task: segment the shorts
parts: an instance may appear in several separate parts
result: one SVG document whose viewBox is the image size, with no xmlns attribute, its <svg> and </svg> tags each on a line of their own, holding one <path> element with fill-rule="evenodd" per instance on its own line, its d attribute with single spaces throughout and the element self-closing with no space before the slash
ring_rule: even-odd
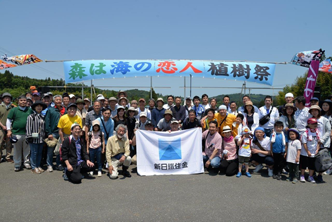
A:
<svg viewBox="0 0 332 222">
<path fill-rule="evenodd" d="M 305 156 L 300 155 L 300 168 L 303 169 L 309 168 L 309 170 L 315 170 L 315 162 L 316 158 L 315 157 L 313 158 Z"/>
<path fill-rule="evenodd" d="M 264 163 L 268 166 L 272 166 L 274 164 L 274 160 L 272 156 L 268 156 L 268 155 L 264 157 L 262 157 L 257 154 L 253 154 L 251 158 L 251 160 L 261 164 Z"/>
<path fill-rule="evenodd" d="M 238 156 L 239 164 L 244 164 L 242 163 L 248 164 L 250 160 L 250 157 L 246 157 Z"/>
</svg>

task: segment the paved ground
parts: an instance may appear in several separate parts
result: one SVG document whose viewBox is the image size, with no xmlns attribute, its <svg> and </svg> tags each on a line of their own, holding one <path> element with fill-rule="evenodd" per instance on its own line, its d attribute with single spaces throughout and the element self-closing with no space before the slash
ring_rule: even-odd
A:
<svg viewBox="0 0 332 222">
<path fill-rule="evenodd" d="M 266 177 L 266 170 L 262 169 L 262 174 L 254 175 L 250 179 L 243 176 L 239 178 L 219 175 L 211 176 L 207 174 L 180 176 L 161 176 L 141 177 L 134 173 L 132 178 L 121 178 L 117 180 L 110 180 L 105 174 L 100 178 L 89 180 L 85 179 L 81 184 L 77 185 L 66 182 L 62 179 L 62 173 L 57 171 L 50 173 L 46 172 L 40 175 L 32 174 L 30 170 L 14 172 L 12 163 L 0 163 L 0 185 L 1 189 L 0 204 L 0 221 L 117 221 L 251 221 L 332 221 L 331 205 L 332 189 L 332 176 L 324 176 L 326 183 L 322 184 L 313 184 L 307 183 L 294 185 L 285 181 L 277 181 Z"/>
</svg>

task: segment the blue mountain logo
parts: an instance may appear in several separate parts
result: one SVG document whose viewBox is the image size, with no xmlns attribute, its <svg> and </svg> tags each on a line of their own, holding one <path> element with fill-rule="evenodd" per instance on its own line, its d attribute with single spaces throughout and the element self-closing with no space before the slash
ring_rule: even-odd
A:
<svg viewBox="0 0 332 222">
<path fill-rule="evenodd" d="M 159 148 L 159 156 L 160 160 L 173 160 L 182 159 L 181 150 L 181 138 L 177 138 L 175 139 L 170 140 L 160 139 L 158 140 Z"/>
</svg>

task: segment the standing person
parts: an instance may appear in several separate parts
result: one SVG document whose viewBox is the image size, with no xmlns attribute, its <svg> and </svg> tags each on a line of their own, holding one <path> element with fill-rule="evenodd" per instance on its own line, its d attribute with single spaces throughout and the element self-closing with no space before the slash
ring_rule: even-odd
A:
<svg viewBox="0 0 332 222">
<path fill-rule="evenodd" d="M 289 171 L 289 178 L 286 180 L 290 181 L 294 184 L 296 184 L 298 180 L 299 176 L 299 164 L 301 149 L 301 145 L 299 132 L 294 128 L 290 128 L 287 132 L 289 140 L 286 146 L 285 157 L 288 165 Z"/>
<path fill-rule="evenodd" d="M 93 121 L 101 117 L 101 107 L 102 109 L 101 102 L 99 101 L 95 101 L 93 104 L 93 110 L 89 111 L 86 116 L 85 123 L 85 132 L 86 140 L 88 139 L 87 136 L 90 129 Z"/>
<path fill-rule="evenodd" d="M 332 101 L 328 99 L 327 99 L 323 101 L 321 107 L 322 108 L 321 115 L 328 119 L 329 120 L 331 125 L 332 125 Z"/>
<path fill-rule="evenodd" d="M 295 129 L 296 127 L 300 134 L 300 137 L 306 131 L 307 121 L 311 116 L 311 115 L 309 112 L 309 108 L 305 107 L 306 100 L 304 96 L 300 96 L 295 99 L 295 105 L 297 109 L 297 110 L 295 113 Z"/>
<path fill-rule="evenodd" d="M 192 108 L 192 110 L 194 110 L 196 114 L 196 118 L 199 120 L 202 119 L 203 115 L 205 111 L 204 107 L 200 104 L 200 98 L 197 96 L 196 95 L 193 99 L 194 105 Z"/>
<path fill-rule="evenodd" d="M 245 105 L 246 107 L 246 102 L 251 101 L 250 97 L 248 95 L 244 95 L 242 98 L 243 106 L 241 106 L 238 108 L 238 112 L 243 113 L 244 111 Z M 259 112 L 259 109 L 254 105 L 253 104 L 254 110 L 254 112 L 257 113 Z"/>
<path fill-rule="evenodd" d="M 45 136 L 45 123 L 43 115 L 41 114 L 42 110 L 46 109 L 47 105 L 44 103 L 40 101 L 36 101 L 31 107 L 32 111 L 34 112 L 27 117 L 26 130 L 26 140 L 29 144 L 31 153 L 30 156 L 30 160 L 32 171 L 33 173 L 38 174 L 42 173 L 44 171 L 41 166 L 42 153 L 43 149 L 43 140 Z"/>
<path fill-rule="evenodd" d="M 40 101 L 41 97 L 40 93 L 36 91 L 37 92 L 32 93 L 32 97 L 33 103 L 36 101 Z"/>
<path fill-rule="evenodd" d="M 284 106 L 283 111 L 283 115 L 278 119 L 283 123 L 284 129 L 285 134 L 286 132 L 286 137 L 288 129 L 293 128 L 295 128 L 296 122 L 295 117 L 295 113 L 297 109 L 296 108 L 293 103 L 288 103 Z"/>
<path fill-rule="evenodd" d="M 264 128 L 266 136 L 270 136 L 272 132 L 274 125 L 274 124 L 279 118 L 279 113 L 277 108 L 272 106 L 273 102 L 272 97 L 270 96 L 266 96 L 264 100 L 265 104 L 265 106 L 260 107 L 259 112 L 259 118 L 260 126 Z"/>
<path fill-rule="evenodd" d="M 83 126 L 83 130 L 85 133 L 85 121 L 87 112 L 84 108 L 84 104 L 85 104 L 83 100 L 81 99 L 77 99 L 76 103 L 77 107 L 77 110 L 76 115 L 81 118 Z"/>
<path fill-rule="evenodd" d="M 231 103 L 230 101 L 230 112 L 228 112 L 234 115 L 237 116 L 238 112 L 237 110 L 237 106 L 236 102 L 232 101 Z"/>
<path fill-rule="evenodd" d="M 118 104 L 120 106 L 122 106 L 126 108 L 129 108 L 130 104 L 129 105 L 129 100 L 125 97 L 121 97 L 120 99 L 119 97 Z"/>
<path fill-rule="evenodd" d="M 91 102 L 90 99 L 86 98 L 84 98 L 84 101 L 85 105 L 84 106 L 85 110 L 88 110 L 90 107 Z"/>
<path fill-rule="evenodd" d="M 109 106 L 111 113 L 111 118 L 115 117 L 117 114 L 117 105 L 116 105 L 118 101 L 117 100 L 115 97 L 110 97 L 109 100 Z"/>
<path fill-rule="evenodd" d="M 123 176 L 127 177 L 131 177 L 130 172 L 129 174 L 128 169 L 131 163 L 130 151 L 128 138 L 126 136 L 125 137 L 127 128 L 124 124 L 119 124 L 116 129 L 116 131 L 115 135 L 114 135 L 108 139 L 106 151 L 106 155 L 109 167 L 109 175 L 110 179 L 117 179 L 118 177 L 118 167 L 123 164 L 122 169 Z"/>
<path fill-rule="evenodd" d="M 156 102 L 157 103 L 157 107 L 156 108 L 152 110 L 152 115 L 151 113 L 152 119 L 151 119 L 153 126 L 154 124 L 154 128 L 157 132 L 157 125 L 162 118 L 163 118 L 165 111 L 164 107 L 163 109 L 164 102 L 162 98 L 158 98 Z"/>
<path fill-rule="evenodd" d="M 155 107 L 156 103 L 155 105 L 155 100 L 154 99 L 150 99 L 149 102 L 148 106 L 149 104 L 149 108 L 148 108 L 151 113 L 152 111 Z"/>
<path fill-rule="evenodd" d="M 167 97 L 167 104 L 164 104 L 163 107 L 165 110 L 172 109 L 170 108 L 174 106 L 174 96 L 170 95 L 168 96 Z"/>
<path fill-rule="evenodd" d="M 312 97 L 310 100 L 310 106 L 317 105 L 319 105 L 319 99 L 316 97 Z"/>
<path fill-rule="evenodd" d="M 114 128 L 115 128 L 120 124 L 127 125 L 127 120 L 125 116 L 125 107 L 121 106 L 118 106 L 117 111 L 117 117 L 116 115 L 113 119 L 114 123 Z"/>
<path fill-rule="evenodd" d="M 196 112 L 194 110 L 190 110 L 189 112 L 189 116 L 183 123 L 183 127 L 184 131 L 186 129 L 196 128 L 197 127 L 201 127 L 201 122 L 197 119 L 196 114 Z"/>
<path fill-rule="evenodd" d="M 70 103 L 70 98 L 68 94 L 69 93 L 63 93 L 62 98 L 63 106 L 67 111 L 67 108 Z"/>
<path fill-rule="evenodd" d="M 230 97 L 227 95 L 226 94 L 223 98 L 223 106 L 224 104 L 227 108 L 227 112 L 230 113 L 231 113 L 230 102 Z"/>
<path fill-rule="evenodd" d="M 220 165 L 220 170 L 221 172 L 226 174 L 226 176 L 232 176 L 236 174 L 238 169 L 238 164 L 237 149 L 235 141 L 233 135 L 232 137 L 232 132 L 230 127 L 226 125 L 223 129 L 223 156 Z"/>
<path fill-rule="evenodd" d="M 32 112 L 31 108 L 26 107 L 27 101 L 25 96 L 20 96 L 18 99 L 18 106 L 11 109 L 7 117 L 6 127 L 7 127 L 7 138 L 16 137 L 18 141 L 12 145 L 14 145 L 14 151 L 13 155 L 14 163 L 14 168 L 15 172 L 21 171 L 22 161 L 22 156 L 25 168 L 30 169 L 31 167 L 29 163 L 29 159 L 30 149 L 29 145 L 26 142 L 26 128 L 27 118 Z"/>
<path fill-rule="evenodd" d="M 254 132 L 255 130 L 259 125 L 259 114 L 255 112 L 255 110 L 252 102 L 251 101 L 247 101 L 245 105 L 243 114 L 244 116 L 244 121 L 245 125 L 249 128 L 251 132 Z"/>
<path fill-rule="evenodd" d="M 128 137 L 130 145 L 132 144 L 132 140 L 135 134 L 134 131 L 136 124 L 136 120 L 135 116 L 139 113 L 138 112 L 134 107 L 129 107 L 128 111 L 127 112 L 127 123 L 126 121 L 127 127 Z M 135 148 L 131 147 L 131 151 L 132 150 Z"/>
<path fill-rule="evenodd" d="M 0 160 L 1 162 L 2 154 L 3 143 L 5 143 L 6 154 L 5 159 L 7 162 L 11 162 L 11 163 L 15 162 L 11 159 L 12 147 L 9 136 L 8 138 L 7 136 L 7 129 L 6 125 L 7 117 L 9 113 L 12 108 L 12 97 L 10 93 L 6 92 L 2 94 L 2 102 L 0 105 L 0 151 L 1 157 L 0 155 Z"/>
<path fill-rule="evenodd" d="M 60 143 L 58 140 L 59 138 L 59 130 L 57 126 L 59 121 L 60 117 L 66 114 L 66 109 L 63 107 L 62 102 L 62 96 L 60 95 L 55 95 L 53 98 L 55 105 L 54 107 L 50 107 L 47 112 L 45 118 L 45 129 L 46 135 L 49 140 L 56 140 L 58 145 L 59 147 Z M 52 146 L 48 146 L 47 151 L 47 163 L 48 167 L 47 171 L 52 173 L 53 169 L 53 154 L 56 148 Z M 59 170 L 63 170 L 63 168 L 60 161 L 60 157 L 59 152 L 55 153 L 56 157 L 56 163 L 57 167 Z"/>
<path fill-rule="evenodd" d="M 89 160 L 89 156 L 87 153 L 86 144 L 81 136 L 81 129 L 82 131 L 80 124 L 74 123 L 71 127 L 71 135 L 64 140 L 62 144 L 62 159 L 66 166 L 66 170 L 64 176 L 63 176 L 65 180 L 68 180 L 73 183 L 81 183 L 82 178 L 83 174 L 85 178 L 89 178 L 87 172 L 90 172 L 95 165 Z"/>
<path fill-rule="evenodd" d="M 45 117 L 47 111 L 49 107 L 52 107 L 51 104 L 50 96 L 46 93 L 45 93 L 42 98 L 42 102 L 46 104 L 47 107 L 42 111 L 42 115 Z"/>
<path fill-rule="evenodd" d="M 286 104 L 291 103 L 293 104 L 294 102 L 294 95 L 291 93 L 286 93 L 285 98 L 286 103 L 284 105 L 280 105 L 278 108 L 279 113 L 280 117 L 283 113 L 284 107 L 285 109 Z"/>
<path fill-rule="evenodd" d="M 205 117 L 207 115 L 207 111 L 210 109 L 211 109 L 215 112 L 213 113 L 217 113 L 218 111 L 217 102 L 216 98 L 212 98 L 210 102 L 210 108 L 205 110 L 204 115 Z"/>
<path fill-rule="evenodd" d="M 103 164 L 101 159 L 103 153 L 104 155 L 105 151 L 105 136 L 101 129 L 99 120 L 98 119 L 93 121 L 92 126 L 92 130 L 89 132 L 87 144 L 87 152 L 90 156 L 90 160 L 93 164 L 95 162 L 95 158 L 97 159 L 98 169 L 98 177 L 102 177 L 102 170 Z M 92 176 L 94 171 L 90 171 L 90 175 Z"/>
<path fill-rule="evenodd" d="M 274 160 L 273 173 L 273 179 L 275 179 L 280 180 L 282 171 L 285 165 L 285 161 L 284 157 L 285 155 L 286 139 L 283 130 L 283 124 L 281 121 L 277 121 L 274 125 L 274 131 L 271 136 L 271 156 L 272 154 Z"/>
<path fill-rule="evenodd" d="M 242 176 L 242 169 L 243 165 L 245 166 L 246 174 L 246 176 L 250 178 L 251 176 L 251 174 L 249 172 L 249 163 L 251 155 L 251 146 L 252 140 L 250 137 L 250 131 L 248 127 L 244 127 L 240 138 L 237 142 L 237 144 L 239 147 L 238 154 L 239 164 L 238 168 L 238 172 L 236 176 L 238 178 Z"/>
<path fill-rule="evenodd" d="M 117 98 L 120 99 L 122 97 L 126 97 L 127 98 L 128 97 L 126 92 L 122 90 L 120 90 L 117 95 Z"/>
<path fill-rule="evenodd" d="M 244 116 L 240 113 L 236 115 L 236 120 L 237 121 L 233 122 L 232 127 L 232 135 L 236 140 L 242 135 L 243 125 Z"/>
<path fill-rule="evenodd" d="M 209 102 L 209 98 L 207 94 L 203 94 L 202 97 L 202 105 L 204 108 L 204 110 L 206 110 L 210 108 Z"/>
<path fill-rule="evenodd" d="M 139 129 L 144 130 L 145 128 L 145 124 L 146 124 L 150 121 L 147 117 L 147 114 L 144 112 L 142 112 L 139 114 L 140 118 L 139 116 L 139 121 L 136 121 L 135 130 Z"/>
<path fill-rule="evenodd" d="M 151 113 L 149 109 L 145 108 L 146 102 L 144 98 L 140 98 L 139 101 L 138 115 L 136 117 L 137 120 L 139 120 L 139 116 L 141 112 L 147 113 L 146 114 L 148 119 L 151 120 Z"/>
<path fill-rule="evenodd" d="M 51 92 L 47 92 L 48 96 L 49 94 L 50 100 L 50 107 L 54 107 L 55 105 L 55 104 L 53 100 L 53 93 Z"/>
<path fill-rule="evenodd" d="M 69 94 L 69 103 L 76 103 L 76 96 L 73 94 Z"/>
<path fill-rule="evenodd" d="M 73 103 L 71 104 L 69 104 L 67 108 L 67 114 L 64 115 L 60 117 L 58 124 L 59 131 L 59 135 L 60 143 L 61 143 L 65 140 L 63 139 L 71 135 L 71 128 L 72 124 L 76 123 L 80 125 L 82 129 L 82 119 L 78 116 L 76 115 L 77 109 L 77 105 Z"/>
<path fill-rule="evenodd" d="M 138 108 L 138 104 L 137 100 L 133 100 L 130 102 L 130 106 L 135 108 L 136 110 Z"/>
<path fill-rule="evenodd" d="M 184 122 L 186 114 L 186 109 L 182 106 L 181 105 L 181 97 L 176 97 L 175 100 L 175 106 L 171 108 L 172 113 L 173 113 L 175 119 L 178 120 L 179 124 L 182 124 Z"/>
<path fill-rule="evenodd" d="M 186 110 L 186 118 L 188 118 L 189 110 L 193 109 L 192 108 L 192 104 L 193 105 L 190 97 L 187 97 L 185 101 L 185 105 L 184 106 Z"/>
</svg>

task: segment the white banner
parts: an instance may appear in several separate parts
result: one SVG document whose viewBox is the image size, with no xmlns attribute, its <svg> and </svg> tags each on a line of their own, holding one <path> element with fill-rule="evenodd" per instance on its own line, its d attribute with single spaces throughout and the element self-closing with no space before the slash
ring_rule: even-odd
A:
<svg viewBox="0 0 332 222">
<path fill-rule="evenodd" d="M 158 175 L 179 175 L 203 173 L 204 169 L 202 155 L 202 132 L 201 128 L 194 128 L 194 129 L 172 132 L 157 132 L 141 130 L 136 130 L 137 152 L 137 171 L 141 176 Z"/>
</svg>

